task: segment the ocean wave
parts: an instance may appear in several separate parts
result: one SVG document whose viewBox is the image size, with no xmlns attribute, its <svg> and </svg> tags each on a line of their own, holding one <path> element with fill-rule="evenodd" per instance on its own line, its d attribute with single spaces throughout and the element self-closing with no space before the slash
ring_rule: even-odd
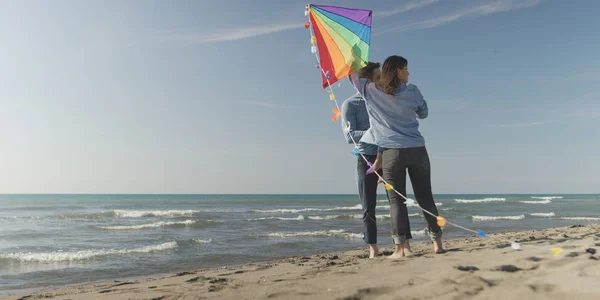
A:
<svg viewBox="0 0 600 300">
<path fill-rule="evenodd" d="M 147 210 L 149 211 L 143 210 L 114 210 L 115 217 L 126 218 L 136 218 L 152 216 L 157 217 L 168 217 L 187 216 L 191 216 L 195 213 L 200 212 L 196 210 Z"/>
<path fill-rule="evenodd" d="M 208 244 L 212 243 L 212 239 L 210 238 L 208 239 L 193 239 L 194 242 L 200 244 Z"/>
<path fill-rule="evenodd" d="M 535 201 L 520 201 L 521 203 L 528 204 L 547 204 L 551 203 L 551 200 L 549 199 L 545 199 L 547 200 Z"/>
<path fill-rule="evenodd" d="M 308 219 L 311 220 L 326 220 L 343 219 L 349 219 L 354 217 L 351 215 L 326 215 L 324 216 L 308 216 Z"/>
<path fill-rule="evenodd" d="M 177 222 L 165 221 L 161 221 L 153 223 L 147 224 L 134 225 L 124 226 L 98 226 L 97 228 L 109 230 L 136 230 L 141 229 L 156 228 L 169 226 L 182 225 L 191 225 L 197 223 L 197 221 L 190 220 L 186 220 L 186 221 Z"/>
<path fill-rule="evenodd" d="M 276 217 L 265 217 L 250 219 L 247 220 L 250 221 L 256 221 L 271 220 L 275 220 L 294 221 L 300 221 L 305 220 L 305 217 L 303 215 L 299 215 L 299 216 L 294 218 Z"/>
<path fill-rule="evenodd" d="M 579 220 L 596 221 L 600 220 L 600 217 L 562 217 L 559 219 L 570 220 Z"/>
<path fill-rule="evenodd" d="M 74 214 L 70 214 L 60 215 L 56 218 L 67 219 L 91 219 L 114 218 L 129 218 L 154 217 L 171 217 L 186 216 L 190 216 L 200 211 L 194 210 L 114 210 L 110 211 L 103 211 L 94 213 Z"/>
<path fill-rule="evenodd" d="M 114 255 L 120 255 L 159 252 L 173 250 L 179 246 L 176 241 L 166 243 L 138 248 L 130 249 L 89 250 L 71 251 L 63 252 L 59 251 L 42 253 L 22 252 L 12 253 L 0 253 L 0 259 L 5 259 L 22 262 L 40 262 L 44 263 L 57 262 L 67 262 L 84 260 L 88 260 L 93 258 Z"/>
<path fill-rule="evenodd" d="M 538 217 L 554 217 L 557 215 L 553 212 L 549 212 L 551 213 L 530 213 L 531 216 Z"/>
<path fill-rule="evenodd" d="M 481 199 L 453 199 L 458 203 L 479 203 L 498 202 L 503 202 L 507 199 L 505 198 L 485 198 Z"/>
<path fill-rule="evenodd" d="M 560 199 L 564 198 L 561 196 L 533 196 L 530 198 L 534 199 L 549 200 Z"/>
<path fill-rule="evenodd" d="M 283 208 L 267 210 L 253 210 L 251 211 L 257 213 L 278 214 L 289 214 L 311 212 L 322 212 L 333 211 L 356 210 L 362 210 L 362 204 L 358 204 L 353 206 L 348 206 L 328 208 L 307 208 L 289 209 Z M 406 203 L 407 207 L 419 207 L 414 200 L 410 199 L 404 203 Z M 390 209 L 390 205 L 378 205 L 376 209 Z M 436 202 L 436 206 L 441 206 L 444 204 L 440 202 Z"/>
<path fill-rule="evenodd" d="M 315 231 L 293 232 L 276 232 L 260 234 L 254 235 L 258 237 L 281 238 L 307 237 L 340 237 L 348 239 L 362 239 L 364 235 L 357 233 L 348 232 L 341 229 L 339 230 L 325 230 Z"/>
<path fill-rule="evenodd" d="M 361 210 L 362 208 L 361 204 L 356 204 L 358 205 L 350 206 L 339 207 L 329 208 L 313 208 L 291 209 L 283 209 L 261 210 L 253 210 L 253 212 L 260 213 L 299 213 L 303 212 L 326 211 L 332 211 L 355 210 Z"/>
<path fill-rule="evenodd" d="M 472 219 L 475 221 L 487 221 L 506 220 L 521 220 L 525 218 L 525 215 L 518 215 L 516 216 L 472 216 Z"/>
</svg>

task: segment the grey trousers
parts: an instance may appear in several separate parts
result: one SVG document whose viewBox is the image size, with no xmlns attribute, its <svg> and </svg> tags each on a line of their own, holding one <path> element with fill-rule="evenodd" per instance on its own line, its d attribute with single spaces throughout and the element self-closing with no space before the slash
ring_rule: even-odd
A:
<svg viewBox="0 0 600 300">
<path fill-rule="evenodd" d="M 431 170 L 429 157 L 425 147 L 418 147 L 416 148 L 390 149 L 385 149 L 382 155 L 382 160 L 383 178 L 399 192 L 406 197 L 406 172 L 408 171 L 417 203 L 424 209 L 438 216 L 438 211 L 433 198 L 431 186 Z M 405 200 L 395 192 L 390 191 L 389 196 L 391 212 L 391 221 L 392 237 L 395 244 L 402 244 L 410 233 L 407 224 L 408 212 L 405 204 Z M 437 224 L 437 218 L 424 212 L 423 213 L 428 225 L 429 234 L 432 240 L 440 239 L 442 235 L 442 230 Z"/>
</svg>

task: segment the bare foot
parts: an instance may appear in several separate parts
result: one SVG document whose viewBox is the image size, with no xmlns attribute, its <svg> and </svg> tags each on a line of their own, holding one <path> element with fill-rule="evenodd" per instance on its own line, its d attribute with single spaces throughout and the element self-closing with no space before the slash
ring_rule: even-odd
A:
<svg viewBox="0 0 600 300">
<path fill-rule="evenodd" d="M 391 255 L 387 257 L 390 259 L 398 259 L 406 256 L 406 248 L 410 246 L 408 246 L 408 241 L 403 242 L 405 243 L 400 244 L 396 244 L 395 247 L 394 253 Z"/>
<path fill-rule="evenodd" d="M 406 243 L 404 250 L 404 256 L 408 257 L 412 256 L 412 252 L 409 242 L 409 240 L 408 240 L 404 243 Z"/>
<path fill-rule="evenodd" d="M 437 240 L 435 240 L 433 241 L 434 249 L 434 253 L 438 254 L 443 253 L 445 253 L 445 249 L 444 251 L 441 239 Z"/>
<path fill-rule="evenodd" d="M 369 247 L 370 251 L 370 255 L 369 258 L 376 258 L 378 255 L 378 247 L 374 244 L 370 244 Z"/>
</svg>

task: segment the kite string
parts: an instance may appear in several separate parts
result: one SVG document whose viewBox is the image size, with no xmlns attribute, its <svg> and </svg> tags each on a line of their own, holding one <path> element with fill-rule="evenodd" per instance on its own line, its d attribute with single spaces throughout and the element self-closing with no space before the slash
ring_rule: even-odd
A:
<svg viewBox="0 0 600 300">
<path fill-rule="evenodd" d="M 342 111 L 338 103 L 330 83 L 328 76 L 321 66 L 318 54 L 316 51 L 314 52 L 318 67 L 321 71 L 328 85 L 328 91 L 332 94 L 332 98 L 338 111 Z M 400 196 L 406 201 L 411 200 L 403 195 L 398 191 L 381 176 L 377 171 L 378 170 L 373 170 L 373 173 L 385 184 L 386 188 L 393 191 Z M 446 220 L 446 223 L 461 229 L 477 234 L 481 235 L 481 233 L 477 231 L 465 227 Z M 437 218 L 438 216 L 421 207 L 417 202 L 413 200 L 416 206 L 426 213 L 432 216 Z M 348 134 L 352 141 L 356 149 L 358 149 L 358 144 L 352 135 Z M 359 150 L 358 153 L 368 165 L 370 163 L 367 158 Z M 314 34 L 314 29 L 311 23 L 310 29 L 311 37 L 311 41 Z M 345 126 L 347 124 L 342 124 L 345 131 L 350 129 Z M 360 94 L 360 91 L 353 85 L 354 89 Z M 309 18 L 309 23 L 310 21 L 310 15 Z"/>
</svg>

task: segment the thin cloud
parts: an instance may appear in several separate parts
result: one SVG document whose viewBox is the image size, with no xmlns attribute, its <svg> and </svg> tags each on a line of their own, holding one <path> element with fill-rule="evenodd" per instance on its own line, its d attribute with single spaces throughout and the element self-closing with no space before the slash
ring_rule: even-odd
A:
<svg viewBox="0 0 600 300">
<path fill-rule="evenodd" d="M 413 10 L 441 1 L 442 0 L 424 0 L 422 1 L 421 1 L 410 3 L 405 4 L 395 9 L 390 10 L 386 11 L 376 12 L 373 17 L 383 17 L 383 18 L 398 14 L 404 13 Z"/>
<path fill-rule="evenodd" d="M 203 35 L 199 34 L 181 35 L 175 37 L 179 39 L 201 44 L 231 41 L 245 39 L 258 36 L 266 35 L 289 30 L 301 28 L 303 27 L 303 22 L 294 22 L 292 23 L 274 24 L 252 27 L 244 27 L 231 29 L 217 33 Z"/>
<path fill-rule="evenodd" d="M 491 127 L 502 128 L 511 128 L 524 127 L 528 127 L 544 125 L 552 123 L 556 123 L 558 121 L 540 121 L 536 122 L 516 123 L 509 124 L 497 125 L 490 125 Z"/>
<path fill-rule="evenodd" d="M 545 0 L 499 0 L 493 2 L 476 6 L 467 7 L 455 12 L 430 19 L 401 25 L 393 27 L 378 33 L 379 34 L 390 32 L 400 32 L 431 28 L 437 27 L 443 25 L 463 19 L 479 17 L 501 12 L 502 12 L 531 7 L 538 5 Z"/>
</svg>

